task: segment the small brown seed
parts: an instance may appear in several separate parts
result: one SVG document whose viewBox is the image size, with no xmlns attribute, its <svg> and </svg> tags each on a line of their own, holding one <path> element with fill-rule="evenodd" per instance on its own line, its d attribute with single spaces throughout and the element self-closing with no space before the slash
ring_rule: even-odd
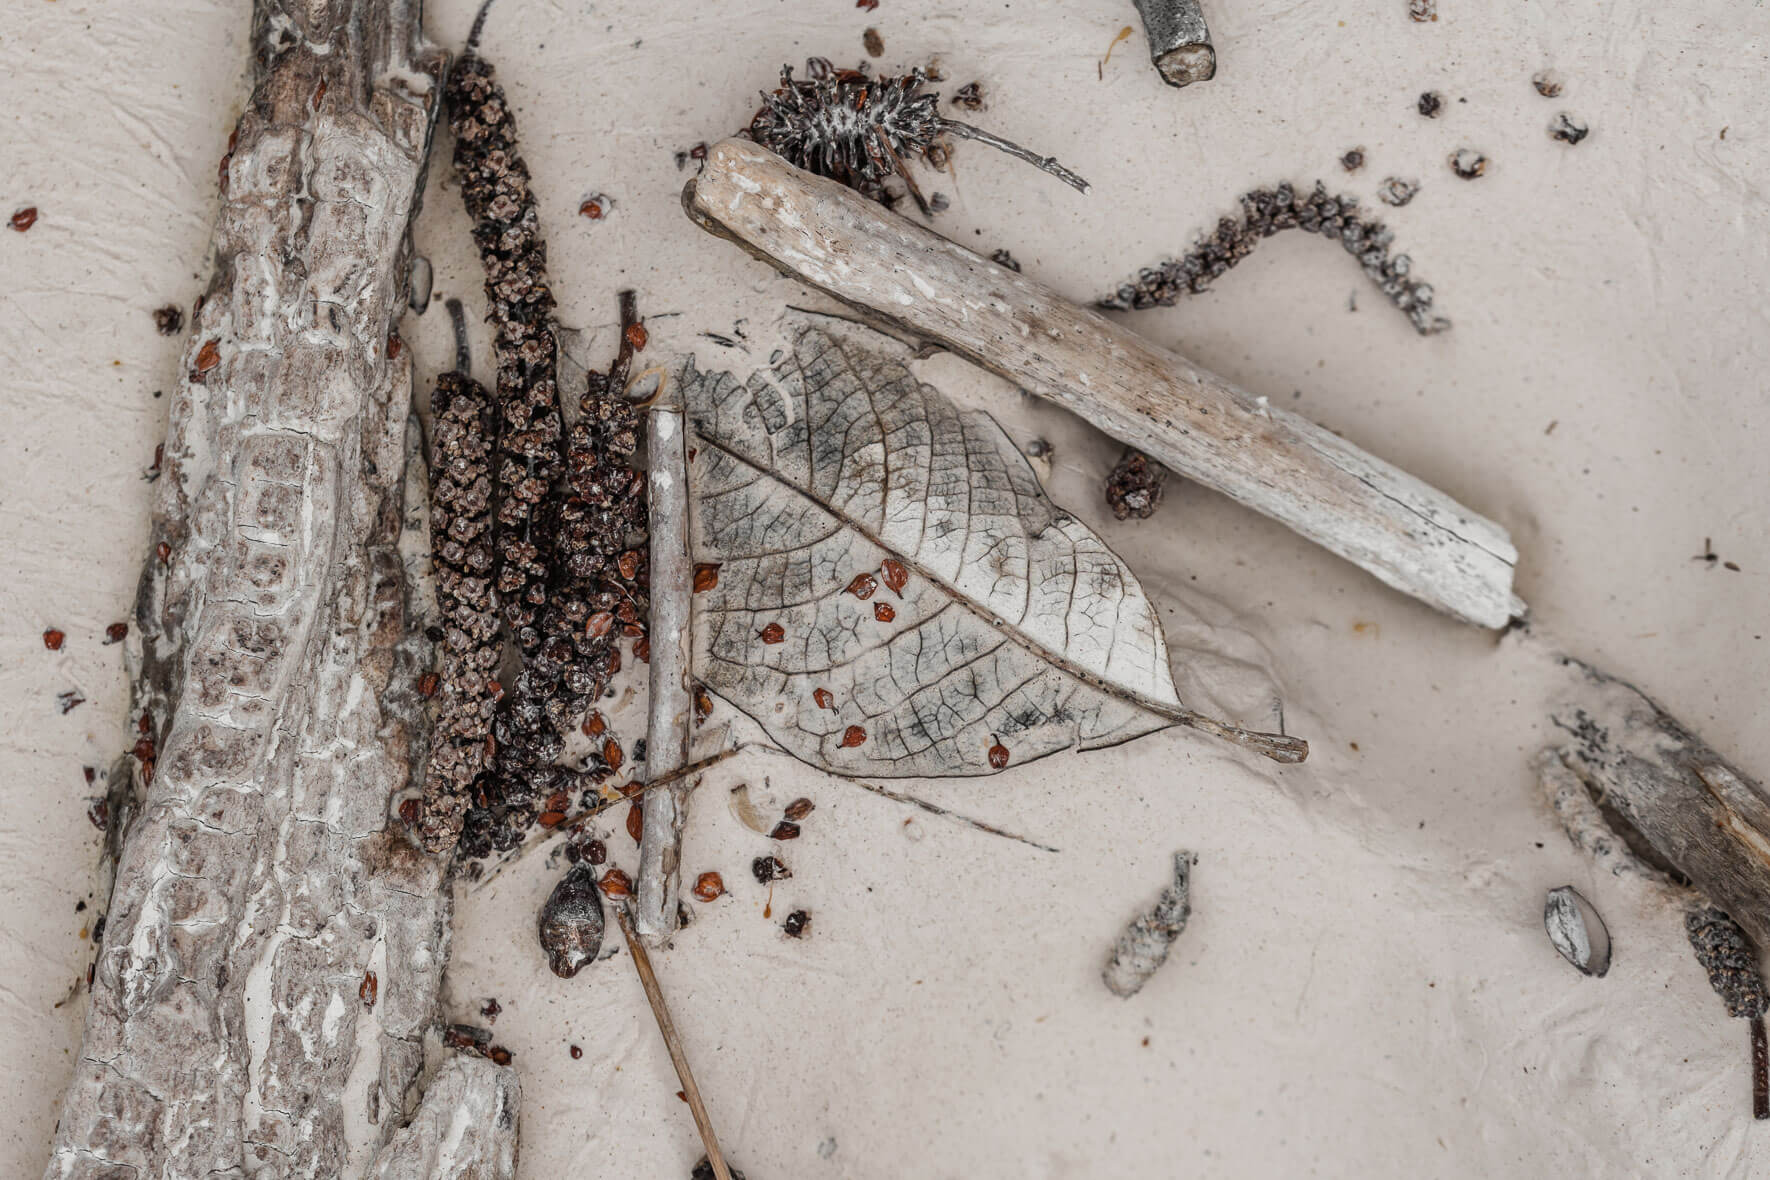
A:
<svg viewBox="0 0 1770 1180">
<path fill-rule="evenodd" d="M 810 799 L 802 797 L 790 803 L 786 808 L 784 812 L 786 819 L 793 821 L 801 821 L 814 810 L 815 806 Z"/>
<path fill-rule="evenodd" d="M 104 643 L 108 645 L 123 641 L 128 635 L 128 625 L 124 622 L 117 622 L 107 626 Z"/>
<path fill-rule="evenodd" d="M 50 651 L 60 651 L 65 640 L 65 633 L 59 630 L 51 628 L 43 631 L 43 642 L 46 649 Z"/>
<path fill-rule="evenodd" d="M 602 758 L 611 770 L 619 770 L 623 761 L 623 753 L 622 748 L 618 741 L 611 736 L 604 740 L 601 750 Z"/>
<path fill-rule="evenodd" d="M 715 871 L 708 871 L 698 874 L 692 890 L 694 896 L 704 902 L 712 902 L 724 894 L 725 888 L 721 875 Z"/>
<path fill-rule="evenodd" d="M 417 687 L 420 695 L 426 699 L 434 698 L 440 687 L 440 675 L 434 671 L 423 673 L 419 679 Z"/>
<path fill-rule="evenodd" d="M 372 1010 L 376 1003 L 378 992 L 378 979 L 376 973 L 372 971 L 367 971 L 359 987 L 359 998 L 366 1009 Z"/>
<path fill-rule="evenodd" d="M 808 911 L 801 909 L 790 912 L 782 926 L 784 933 L 793 938 L 801 938 L 809 928 L 810 918 Z"/>
<path fill-rule="evenodd" d="M 826 689 L 820 687 L 814 691 L 813 695 L 815 704 L 820 708 L 831 711 L 835 711 L 835 704 L 833 694 Z"/>
<path fill-rule="evenodd" d="M 888 604 L 880 602 L 874 604 L 873 612 L 877 621 L 883 623 L 891 623 L 895 617 L 895 610 Z"/>
<path fill-rule="evenodd" d="M 908 578 L 908 570 L 903 564 L 892 558 L 886 558 L 882 564 L 882 576 L 887 586 L 900 597 L 902 591 L 907 584 Z"/>
<path fill-rule="evenodd" d="M 603 894 L 612 899 L 618 899 L 630 896 L 632 891 L 631 878 L 620 868 L 611 868 L 605 872 L 600 883 Z"/>
<path fill-rule="evenodd" d="M 787 865 L 777 857 L 772 855 L 755 858 L 752 863 L 752 873 L 758 883 L 766 885 L 778 880 L 790 879 L 793 875 Z"/>
<path fill-rule="evenodd" d="M 770 834 L 770 838 L 782 841 L 798 839 L 802 831 L 798 824 L 788 820 L 781 820 L 774 828 Z"/>
<path fill-rule="evenodd" d="M 641 843 L 643 831 L 643 808 L 641 803 L 636 800 L 630 805 L 625 824 L 627 832 L 636 844 Z"/>
<path fill-rule="evenodd" d="M 39 213 L 35 206 L 27 206 L 16 211 L 11 215 L 10 224 L 12 229 L 21 233 L 28 231 L 36 221 Z"/>
<path fill-rule="evenodd" d="M 876 591 L 878 583 L 871 573 L 862 573 L 855 576 L 847 586 L 844 592 L 852 594 L 863 600 L 869 599 Z"/>
<path fill-rule="evenodd" d="M 579 1046 L 574 1044 L 569 1046 L 569 1052 L 572 1059 L 577 1060 L 581 1059 L 583 1055 L 583 1049 Z"/>
<path fill-rule="evenodd" d="M 777 622 L 770 622 L 758 633 L 759 637 L 764 644 L 775 645 L 784 641 L 785 635 L 784 628 Z"/>
<path fill-rule="evenodd" d="M 988 758 L 990 766 L 994 769 L 999 770 L 1004 768 L 1009 764 L 1010 754 L 1008 749 L 997 740 L 988 750 Z"/>
<path fill-rule="evenodd" d="M 694 566 L 693 581 L 693 591 L 697 593 L 709 591 L 717 586 L 721 563 L 698 563 Z"/>
<path fill-rule="evenodd" d="M 204 374 L 216 367 L 219 362 L 219 344 L 217 340 L 211 339 L 204 343 L 197 355 L 195 363 L 195 373 Z"/>
<path fill-rule="evenodd" d="M 624 340 L 636 351 L 643 351 L 648 343 L 649 335 L 643 324 L 637 322 L 629 325 L 624 331 Z"/>
<path fill-rule="evenodd" d="M 861 746 L 867 739 L 867 734 L 863 727 L 856 725 L 851 725 L 846 728 L 839 744 L 841 748 L 851 748 Z"/>
</svg>

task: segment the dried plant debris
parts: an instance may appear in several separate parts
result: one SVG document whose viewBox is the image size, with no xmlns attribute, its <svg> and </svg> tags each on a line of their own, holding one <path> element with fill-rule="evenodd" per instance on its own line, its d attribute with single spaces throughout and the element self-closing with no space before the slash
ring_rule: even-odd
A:
<svg viewBox="0 0 1770 1180">
<path fill-rule="evenodd" d="M 1462 148 L 1451 154 L 1448 158 L 1449 167 L 1458 177 L 1467 180 L 1479 178 L 1486 173 L 1489 164 L 1488 157 L 1474 149 Z"/>
<path fill-rule="evenodd" d="M 1569 885 L 1550 890 L 1545 901 L 1544 916 L 1545 928 L 1554 947 L 1569 963 L 1588 976 L 1602 977 L 1607 973 L 1611 959 L 1611 942 L 1607 927 L 1591 903 Z"/>
<path fill-rule="evenodd" d="M 946 776 L 992 774 L 991 746 L 1011 747 L 1015 766 L 1062 749 L 1106 746 L 1177 723 L 1203 729 L 1283 761 L 1299 760 L 1306 748 L 1294 739 L 1246 733 L 1186 710 L 1176 695 L 1161 625 L 1134 574 L 1084 525 L 1048 501 L 1027 461 L 986 413 L 960 411 L 937 390 L 918 381 L 886 338 L 857 329 L 838 335 L 808 326 L 771 368 L 740 377 L 699 371 L 687 360 L 678 381 L 699 440 L 694 559 L 721 562 L 718 586 L 696 597 L 695 664 L 709 688 L 755 719 L 780 746 L 814 766 L 849 774 Z M 862 574 L 885 587 L 866 601 L 855 587 Z M 889 592 L 890 620 L 872 607 Z"/>
<path fill-rule="evenodd" d="M 1686 912 L 1686 931 L 1697 958 L 1707 974 L 1712 988 L 1723 1000 L 1731 1017 L 1752 1019 L 1762 1017 L 1770 1006 L 1770 996 L 1759 968 L 1757 951 L 1744 931 L 1729 915 L 1714 907 L 1704 905 Z"/>
<path fill-rule="evenodd" d="M 595 872 L 588 864 L 578 864 L 567 871 L 554 888 L 538 916 L 538 937 L 554 974 L 562 978 L 571 978 L 586 965 L 594 962 L 600 951 L 605 930 L 604 910 Z"/>
<path fill-rule="evenodd" d="M 692 1169 L 690 1180 L 716 1180 L 716 1173 L 708 1157 L 703 1156 Z M 746 1180 L 745 1174 L 741 1171 L 728 1165 L 728 1170 L 732 1180 Z M 878 0 L 860 0 L 860 7 L 877 7 Z"/>
<path fill-rule="evenodd" d="M 1539 72 L 1532 77 L 1532 84 L 1539 94 L 1546 98 L 1556 98 L 1563 92 L 1564 83 L 1559 73 L 1552 69 L 1546 69 Z"/>
<path fill-rule="evenodd" d="M 1242 196 L 1242 216 L 1220 218 L 1214 234 L 1200 239 L 1191 253 L 1140 272 L 1136 280 L 1098 302 L 1101 307 L 1118 310 L 1171 306 L 1183 296 L 1207 291 L 1212 281 L 1252 253 L 1259 241 L 1286 229 L 1297 228 L 1337 241 L 1358 260 L 1367 275 L 1423 336 L 1447 330 L 1451 321 L 1435 314 L 1433 287 L 1413 277 L 1409 255 L 1389 255 L 1393 234 L 1381 222 L 1364 219 L 1353 196 L 1331 196 L 1319 181 L 1306 195 L 1286 182 L 1271 189 L 1257 189 Z M 1379 196 L 1392 205 L 1406 204 L 1414 191 L 1392 200 L 1388 188 L 1402 183 L 1390 177 Z"/>
<path fill-rule="evenodd" d="M 1006 249 L 997 249 L 990 254 L 990 260 L 1016 273 L 1020 273 L 1022 269 L 1021 265 L 1011 252 Z"/>
<path fill-rule="evenodd" d="M 489 742 L 500 689 L 496 680 L 503 649 L 493 585 L 491 464 L 495 409 L 490 394 L 471 377 L 461 303 L 448 301 L 457 336 L 456 369 L 439 377 L 432 395 L 431 517 L 432 553 L 442 638 L 439 644 L 441 667 L 435 695 L 432 741 L 426 773 L 421 824 L 422 842 L 430 852 L 448 852 L 458 840 L 466 811 L 484 787 L 490 768 Z"/>
<path fill-rule="evenodd" d="M 1339 160 L 1342 169 L 1349 173 L 1358 171 L 1365 164 L 1365 151 L 1361 146 L 1346 151 Z"/>
<path fill-rule="evenodd" d="M 1105 486 L 1105 498 L 1116 519 L 1123 521 L 1131 518 L 1146 519 L 1153 515 L 1162 500 L 1164 485 L 1170 473 L 1162 464 L 1133 449 L 1127 449 L 1109 476 Z"/>
<path fill-rule="evenodd" d="M 1589 133 L 1589 127 L 1583 122 L 1576 119 L 1566 111 L 1558 113 L 1549 126 L 1549 134 L 1552 139 L 1572 145 L 1580 143 Z"/>
<path fill-rule="evenodd" d="M 1411 20 L 1420 23 L 1433 22 L 1438 20 L 1437 0 L 1408 0 L 1408 13 Z"/>
<path fill-rule="evenodd" d="M 169 337 L 178 335 L 182 330 L 184 322 L 183 312 L 177 304 L 168 304 L 152 312 L 156 330 L 160 335 Z"/>
<path fill-rule="evenodd" d="M 1441 113 L 1443 105 L 1443 98 L 1438 92 L 1432 91 L 1421 92 L 1417 102 L 1417 110 L 1420 115 L 1427 118 L 1436 118 Z"/>
<path fill-rule="evenodd" d="M 889 206 L 893 201 L 883 182 L 898 175 L 925 216 L 933 211 L 906 167 L 910 159 L 936 163 L 945 157 L 947 136 L 976 140 L 1029 163 L 1085 193 L 1088 183 L 1050 157 L 1045 157 L 969 124 L 943 117 L 937 112 L 938 94 L 922 89 L 929 76 L 919 68 L 897 77 L 873 78 L 853 70 L 832 70 L 822 58 L 807 62 L 807 80 L 794 79 L 791 67 L 783 66 L 779 88 L 762 95 L 763 103 L 746 130 L 751 138 L 796 166 L 837 181 Z"/>
<path fill-rule="evenodd" d="M 1173 944 L 1184 930 L 1190 914 L 1190 872 L 1197 859 L 1196 854 L 1180 850 L 1173 857 L 1173 879 L 1152 907 L 1132 920 L 1119 937 L 1102 973 L 1104 984 L 1115 995 L 1128 998 L 1139 992 L 1166 960 Z"/>
<path fill-rule="evenodd" d="M 1391 176 L 1384 179 L 1378 191 L 1379 200 L 1393 207 L 1402 207 L 1411 202 L 1419 191 L 1419 182 Z"/>
</svg>

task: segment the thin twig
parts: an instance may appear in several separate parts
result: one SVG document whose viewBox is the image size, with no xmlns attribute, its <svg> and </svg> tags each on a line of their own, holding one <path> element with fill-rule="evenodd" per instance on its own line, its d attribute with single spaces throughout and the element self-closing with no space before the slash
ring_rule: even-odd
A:
<svg viewBox="0 0 1770 1180">
<path fill-rule="evenodd" d="M 867 791 L 898 802 L 913 805 L 933 814 L 951 819 L 985 833 L 1013 840 L 1049 853 L 1060 853 L 1059 849 L 1039 842 L 914 796 L 893 791 L 878 784 L 858 779 L 844 779 Z"/>
<path fill-rule="evenodd" d="M 670 1015 L 646 948 L 635 933 L 627 905 L 617 905 L 616 915 L 644 990 L 706 1150 L 708 1160 L 717 1180 L 732 1180 L 730 1172 L 723 1158 L 711 1120 L 689 1066 L 683 1046 Z"/>
<path fill-rule="evenodd" d="M 1767 1041 L 1765 1023 L 1762 1015 L 1751 1019 L 1751 1036 L 1753 1083 L 1754 1118 L 1758 1120 L 1770 1119 L 1770 1041 Z"/>
<path fill-rule="evenodd" d="M 652 776 L 672 773 L 688 760 L 694 699 L 690 688 L 692 572 L 688 549 L 689 504 L 684 414 L 680 406 L 658 405 L 650 409 L 648 435 L 650 571 L 650 648 L 647 765 Z M 653 946 L 661 945 L 677 928 L 680 850 L 688 802 L 686 786 L 649 794 L 644 803 L 634 920 L 642 937 Z"/>
</svg>

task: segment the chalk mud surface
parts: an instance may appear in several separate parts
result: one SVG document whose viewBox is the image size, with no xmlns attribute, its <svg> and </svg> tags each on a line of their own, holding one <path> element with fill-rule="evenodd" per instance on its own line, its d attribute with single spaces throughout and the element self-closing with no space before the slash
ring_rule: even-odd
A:
<svg viewBox="0 0 1770 1180">
<path fill-rule="evenodd" d="M 1182 699 L 1227 701 L 1240 722 L 1308 737 L 1310 761 L 1284 769 L 1180 730 L 981 778 L 892 785 L 1061 850 L 1056 854 L 987 834 L 760 754 L 708 771 L 684 833 L 683 874 L 718 869 L 728 887 L 656 960 L 730 1160 L 751 1175 L 1513 1174 L 1747 1176 L 1770 1168 L 1763 1128 L 1751 1124 L 1745 1023 L 1728 1019 L 1686 947 L 1680 914 L 1647 884 L 1596 870 L 1571 849 L 1537 790 L 1530 758 L 1549 741 L 1550 643 L 1637 684 L 1746 770 L 1770 772 L 1770 534 L 1762 526 L 1770 342 L 1764 30 L 1757 10 L 1726 3 L 1616 3 L 1601 19 L 1534 8 L 1511 19 L 1449 3 L 1426 25 L 1385 4 L 1350 13 L 1267 2 L 1210 11 L 1218 76 L 1177 93 L 1156 76 L 1135 36 L 1097 65 L 1132 10 L 884 1 L 877 10 L 760 4 L 567 6 L 500 0 L 484 43 L 521 116 L 562 311 L 581 355 L 605 365 L 617 332 L 616 286 L 638 287 L 656 360 L 693 350 L 704 367 L 759 367 L 779 340 L 775 309 L 814 297 L 686 222 L 674 154 L 736 129 L 784 62 L 860 60 L 862 29 L 878 28 L 888 70 L 940 60 L 947 90 L 980 79 L 988 106 L 966 118 L 1061 159 L 1094 182 L 1087 196 L 973 145 L 959 144 L 939 230 L 984 252 L 1006 247 L 1039 280 L 1086 301 L 1205 230 L 1249 186 L 1321 178 L 1374 204 L 1384 176 L 1418 178 L 1421 194 L 1386 220 L 1434 281 L 1452 332 L 1421 341 L 1336 247 L 1284 234 L 1184 306 L 1124 317 L 1134 329 L 1440 487 L 1510 530 L 1539 635 L 1526 644 L 1451 623 L 1252 512 L 1180 482 L 1150 522 L 1114 522 L 1099 496 L 1119 446 L 950 357 L 918 362 L 921 376 L 1054 450 L 1047 488 L 1136 568 L 1168 627 Z M 9 792 L 0 837 L 2 1174 L 38 1174 L 79 1043 L 98 845 L 81 766 L 107 768 L 126 741 L 120 648 L 99 641 L 127 613 L 146 546 L 150 468 L 184 340 L 158 337 L 149 312 L 205 286 L 216 165 L 244 99 L 245 10 L 197 0 L 180 9 L 61 2 L 20 8 L 0 40 L 0 212 L 39 207 L 29 233 L 0 229 L 0 344 L 9 422 L 0 474 L 0 758 Z M 566 981 L 546 971 L 533 921 L 557 874 L 539 856 L 460 896 L 445 1016 L 476 1021 L 488 996 L 523 1083 L 521 1177 L 612 1171 L 685 1176 L 701 1151 L 624 951 Z M 1118 931 L 1168 881 L 1176 848 L 1200 854 L 1191 921 L 1165 966 L 1128 1002 L 1102 988 L 1098 970 Z M 480 281 L 456 191 L 437 166 L 417 232 L 438 290 L 478 306 Z M 1593 901 L 1616 941 L 1608 976 L 1583 979 L 1555 954 L 1540 926 L 1544 892 L 1565 883 Z M 737 822 L 724 800 L 740 781 L 769 816 L 802 795 L 817 803 L 799 840 L 776 846 Z M 402 325 L 423 384 L 452 361 L 441 299 Z M 458 46 L 472 4 L 431 3 L 430 36 Z M 637 852 L 614 810 L 602 831 L 613 861 L 632 872 Z M 769 898 L 748 864 L 773 851 L 793 867 Z M 1461 146 L 1489 156 L 1486 176 L 1462 182 L 1444 161 Z M 1547 135 L 1564 108 L 1593 129 L 1572 148 Z M 575 215 L 594 191 L 617 202 L 601 223 Z M 1547 66 L 1567 83 L 1552 101 L 1529 84 Z M 1425 88 L 1447 99 L 1437 120 L 1414 110 Z M 800 907 L 813 915 L 803 940 L 779 928 Z M 1337 159 L 1357 145 L 1368 163 L 1348 176 Z M 55 694 L 73 689 L 87 702 L 63 716 Z"/>
</svg>

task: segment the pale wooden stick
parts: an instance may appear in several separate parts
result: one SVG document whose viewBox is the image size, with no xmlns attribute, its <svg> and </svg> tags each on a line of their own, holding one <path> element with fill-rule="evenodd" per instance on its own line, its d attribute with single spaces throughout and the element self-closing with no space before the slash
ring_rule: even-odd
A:
<svg viewBox="0 0 1770 1180">
<path fill-rule="evenodd" d="M 648 778 L 666 776 L 687 763 L 693 705 L 690 683 L 692 572 L 688 548 L 688 493 L 686 447 L 683 411 L 679 406 L 656 405 L 650 410 L 648 436 L 650 567 L 650 646 L 647 761 Z M 677 930 L 680 848 L 690 789 L 687 782 L 647 794 L 644 804 L 634 923 L 642 937 L 653 946 L 660 945 Z"/>
<path fill-rule="evenodd" d="M 1402 591 L 1448 613 L 1486 627 L 1501 627 L 1525 608 L 1511 590 L 1516 551 L 1504 530 L 1429 486 L 1295 414 L 1273 407 L 1023 275 L 997 265 L 834 182 L 800 171 L 753 142 L 729 138 L 710 150 L 704 171 L 684 190 L 685 209 L 704 228 L 731 239 L 780 269 L 921 339 L 932 341 L 1063 406 L 1171 468 L 1287 525 Z"/>
<path fill-rule="evenodd" d="M 690 1069 L 684 1048 L 670 1015 L 646 948 L 636 935 L 627 906 L 616 905 L 616 916 L 633 959 L 644 990 L 703 1142 L 709 1162 L 718 1180 L 731 1180 L 731 1174 L 723 1158 L 710 1117 Z"/>
</svg>

